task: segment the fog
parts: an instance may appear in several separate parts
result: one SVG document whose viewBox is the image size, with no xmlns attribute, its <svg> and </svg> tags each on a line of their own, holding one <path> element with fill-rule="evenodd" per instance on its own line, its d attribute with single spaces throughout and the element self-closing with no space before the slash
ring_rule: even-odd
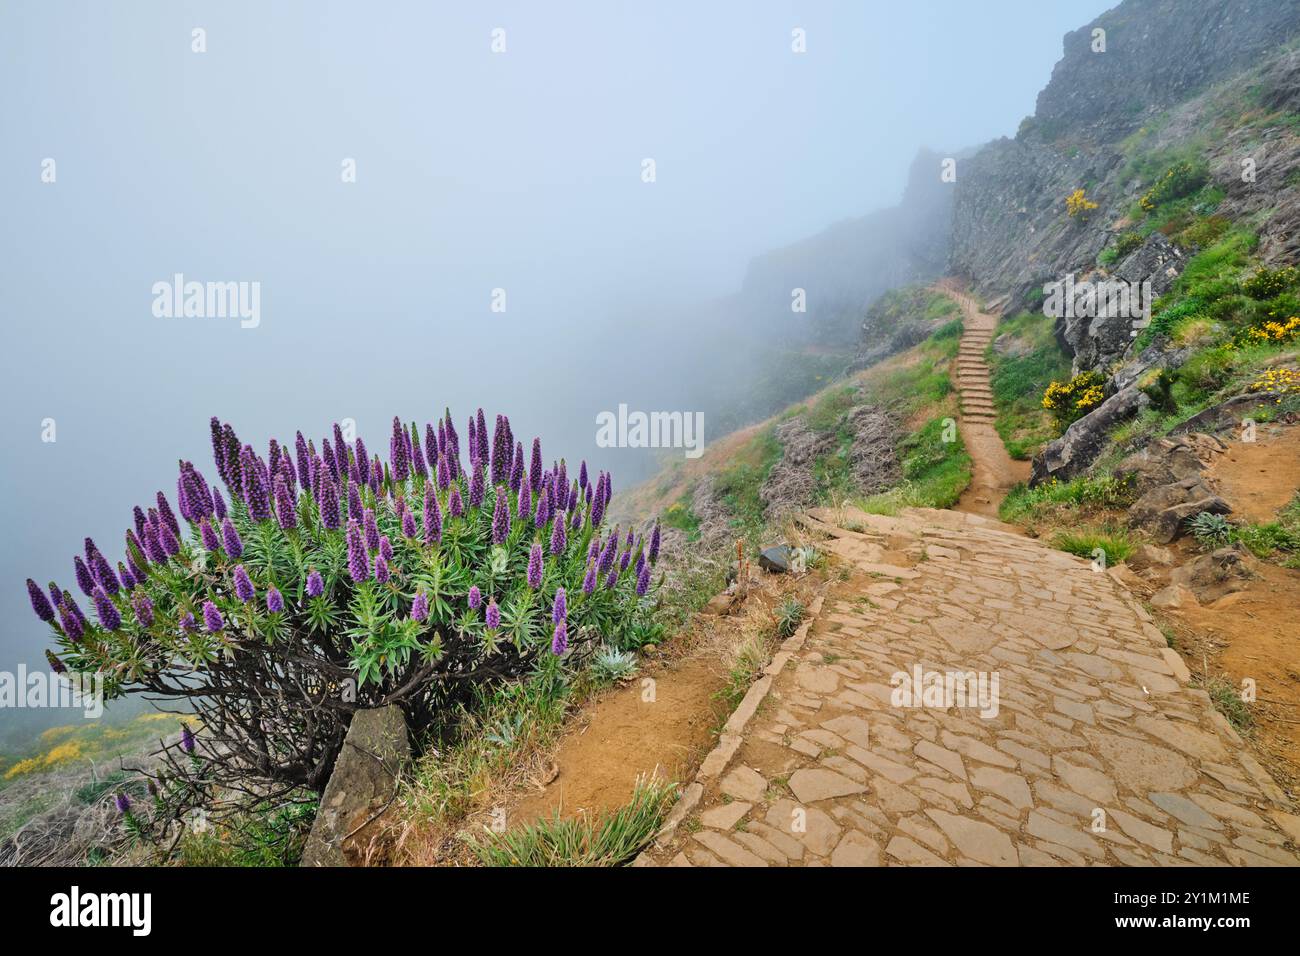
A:
<svg viewBox="0 0 1300 956">
<path fill-rule="evenodd" d="M 217 414 L 259 449 L 300 429 L 318 442 L 335 421 L 352 418 L 372 449 L 385 453 L 391 416 L 427 422 L 448 406 L 461 426 L 476 407 L 509 414 L 517 436 L 541 435 L 546 456 L 612 469 L 617 490 L 651 474 L 656 458 L 645 450 L 597 448 L 595 416 L 619 408 L 699 411 L 709 349 L 756 335 L 745 314 L 708 305 L 739 290 L 751 259 L 898 200 L 917 148 L 954 152 L 1015 131 L 1060 55 L 1062 36 L 1110 6 L 1103 0 L 954 2 L 342 3 L 6 2 L 0 11 L 0 312 L 4 322 L 3 445 L 0 671 L 39 664 L 48 634 L 28 609 L 24 578 L 73 586 L 72 557 L 88 534 L 116 561 L 133 506 L 162 489 L 174 497 L 177 458 L 191 459 L 213 479 L 207 420 Z M 245 329 L 236 318 L 157 318 L 152 288 L 179 273 L 195 281 L 260 283 L 259 324 Z M 806 30 L 807 53 L 791 52 L 793 29 Z M 206 52 L 194 52 L 193 29 L 205 30 Z M 643 160 L 654 160 L 655 181 L 643 181 Z M 505 311 L 493 311 L 494 290 L 505 290 Z M 0 725 L 35 718 L 6 710 Z"/>
</svg>

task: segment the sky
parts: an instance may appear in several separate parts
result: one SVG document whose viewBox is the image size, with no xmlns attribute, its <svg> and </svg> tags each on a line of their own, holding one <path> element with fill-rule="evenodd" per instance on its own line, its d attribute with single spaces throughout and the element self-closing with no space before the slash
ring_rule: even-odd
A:
<svg viewBox="0 0 1300 956">
<path fill-rule="evenodd" d="M 372 448 L 385 449 L 391 416 L 426 422 L 449 406 L 459 423 L 477 408 L 510 414 L 517 436 L 542 435 L 546 458 L 588 459 L 614 472 L 616 489 L 648 473 L 644 453 L 596 447 L 595 415 L 619 406 L 679 409 L 674 362 L 691 348 L 690 329 L 673 318 L 738 288 L 749 258 L 896 201 L 917 148 L 958 151 L 1015 131 L 1061 55 L 1062 37 L 1114 4 L 1108 0 L 717 2 L 593 3 L 111 2 L 0 0 L 0 318 L 3 322 L 0 505 L 7 541 L 0 564 L 0 671 L 40 662 L 47 632 L 28 609 L 24 578 L 72 585 L 71 560 L 88 534 L 116 561 L 132 507 L 173 488 L 179 457 L 212 473 L 207 421 L 215 413 L 257 447 L 300 430 L 319 441 L 334 421 L 351 417 Z M 190 281 L 259 283 L 259 324 L 245 329 L 236 318 L 158 317 L 153 286 L 181 273 Z M 791 50 L 796 27 L 806 35 L 806 53 Z M 505 290 L 505 311 L 492 311 L 495 289 Z"/>
</svg>

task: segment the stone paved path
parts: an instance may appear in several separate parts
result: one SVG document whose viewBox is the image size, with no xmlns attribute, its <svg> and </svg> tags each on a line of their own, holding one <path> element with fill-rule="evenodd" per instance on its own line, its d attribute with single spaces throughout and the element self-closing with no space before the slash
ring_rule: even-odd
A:
<svg viewBox="0 0 1300 956">
<path fill-rule="evenodd" d="M 821 509 L 808 517 L 809 526 L 835 535 L 824 544 L 853 565 L 852 577 L 831 587 L 815 618 L 784 644 L 768 672 L 746 697 L 669 820 L 669 826 L 637 865 L 1297 865 L 1300 816 L 1201 691 L 1189 687 L 1187 669 L 1145 613 L 1107 573 L 975 515 L 914 509 L 895 519 Z M 920 666 L 922 673 L 972 672 L 998 678 L 997 712 L 983 717 L 978 706 L 901 706 L 890 678 Z"/>
</svg>

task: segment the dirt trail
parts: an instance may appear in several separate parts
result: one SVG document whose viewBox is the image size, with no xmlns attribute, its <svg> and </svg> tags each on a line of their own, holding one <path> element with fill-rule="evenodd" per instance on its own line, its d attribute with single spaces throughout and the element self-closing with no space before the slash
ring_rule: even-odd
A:
<svg viewBox="0 0 1300 956">
<path fill-rule="evenodd" d="M 988 366 L 983 356 L 995 333 L 997 317 L 981 311 L 974 299 L 962 292 L 954 280 L 948 279 L 937 284 L 935 289 L 953 299 L 962 310 L 964 329 L 956 362 L 956 380 L 961 408 L 961 433 L 972 462 L 973 479 L 956 506 L 956 510 L 996 517 L 999 505 L 1006 494 L 1015 484 L 1029 478 L 1029 462 L 1017 462 L 1011 458 L 994 427 L 995 410 Z"/>
</svg>

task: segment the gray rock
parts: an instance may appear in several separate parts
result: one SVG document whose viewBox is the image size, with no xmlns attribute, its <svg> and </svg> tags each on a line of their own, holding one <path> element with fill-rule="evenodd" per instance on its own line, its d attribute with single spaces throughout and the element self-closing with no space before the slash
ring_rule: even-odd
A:
<svg viewBox="0 0 1300 956">
<path fill-rule="evenodd" d="M 1245 589 L 1247 580 L 1254 576 L 1255 559 L 1238 543 L 1201 556 L 1174 570 L 1171 576 L 1171 586 L 1180 586 L 1190 590 L 1202 604 L 1213 602 L 1229 593 Z"/>
<path fill-rule="evenodd" d="M 1199 477 L 1191 477 L 1173 483 L 1157 486 L 1146 493 L 1129 509 L 1129 523 L 1146 530 L 1157 544 L 1167 544 L 1184 533 L 1186 520 L 1204 512 L 1227 514 L 1231 512 L 1230 506 L 1221 498 Z"/>
<path fill-rule="evenodd" d="M 1126 564 L 1134 570 L 1143 570 L 1155 567 L 1169 567 L 1173 561 L 1172 552 L 1165 548 L 1151 544 L 1142 544 L 1126 560 Z"/>
<path fill-rule="evenodd" d="M 1243 394 L 1231 398 L 1215 406 L 1204 410 L 1177 426 L 1171 432 L 1172 436 L 1194 432 L 1222 432 L 1241 428 L 1244 419 L 1253 418 L 1259 410 L 1265 408 L 1268 403 L 1259 394 Z"/>
<path fill-rule="evenodd" d="M 771 573 L 786 573 L 790 571 L 791 549 L 786 545 L 779 545 L 764 549 L 759 553 L 759 564 L 760 568 Z"/>
<path fill-rule="evenodd" d="M 394 705 L 358 711 L 353 717 L 342 749 L 320 802 L 320 807 L 305 848 L 302 866 L 348 866 L 363 863 L 365 849 L 378 830 L 379 819 L 396 794 L 399 775 L 411 756 L 408 728 L 402 709 Z"/>
<path fill-rule="evenodd" d="M 1111 396 L 1090 413 L 1072 424 L 1061 437 L 1048 444 L 1033 463 L 1030 485 L 1034 486 L 1052 478 L 1067 480 L 1082 473 L 1093 464 L 1107 445 L 1109 431 L 1116 425 L 1135 415 L 1149 404 L 1149 399 L 1133 386 Z"/>
</svg>

